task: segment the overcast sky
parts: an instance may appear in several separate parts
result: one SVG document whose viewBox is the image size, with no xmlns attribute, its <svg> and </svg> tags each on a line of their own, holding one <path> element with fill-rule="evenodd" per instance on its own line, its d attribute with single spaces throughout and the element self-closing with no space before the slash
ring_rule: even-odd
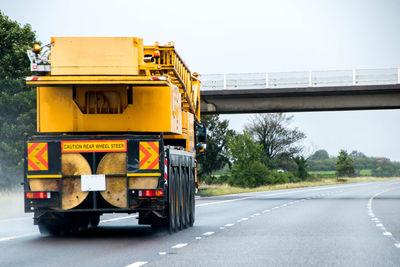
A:
<svg viewBox="0 0 400 267">
<path fill-rule="evenodd" d="M 400 0 L 329 0 L 221 1 L 177 1 L 89 0 L 48 0 L 36 1 L 14 0 L 1 0 L 0 9 L 12 19 L 24 24 L 30 23 L 43 43 L 48 43 L 51 36 L 135 36 L 144 38 L 145 44 L 151 44 L 157 41 L 164 43 L 175 41 L 177 49 L 192 71 L 196 71 L 203 74 L 216 73 L 328 70 L 342 69 L 400 67 Z M 308 153 L 324 148 L 333 156 L 341 149 L 362 151 L 369 156 L 385 156 L 400 162 L 400 110 L 386 110 L 380 111 L 320 112 L 316 113 L 294 113 L 293 125 L 305 132 L 307 136 L 305 143 Z M 230 120 L 230 126 L 239 131 L 252 115 L 242 115 L 222 116 Z"/>
</svg>

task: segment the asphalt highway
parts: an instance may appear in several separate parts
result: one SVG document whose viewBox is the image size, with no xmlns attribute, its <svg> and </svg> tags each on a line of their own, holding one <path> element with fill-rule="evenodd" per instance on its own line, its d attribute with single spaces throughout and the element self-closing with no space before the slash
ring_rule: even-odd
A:
<svg viewBox="0 0 400 267">
<path fill-rule="evenodd" d="M 79 232 L 71 236 L 63 237 L 40 236 L 36 226 L 32 225 L 32 214 L 6 216 L 0 212 L 0 266 L 127 266 L 320 266 L 400 266 L 400 180 L 393 180 L 386 182 L 380 182 L 305 188 L 196 199 L 196 221 L 194 227 L 172 234 L 164 229 L 154 231 L 150 227 L 137 225 L 136 215 L 104 215 L 98 228 Z"/>
</svg>

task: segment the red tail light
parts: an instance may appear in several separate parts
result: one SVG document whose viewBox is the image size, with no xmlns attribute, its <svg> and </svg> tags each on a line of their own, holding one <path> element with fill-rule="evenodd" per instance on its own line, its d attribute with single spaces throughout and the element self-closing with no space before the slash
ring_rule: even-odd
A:
<svg viewBox="0 0 400 267">
<path fill-rule="evenodd" d="M 162 189 L 159 189 L 155 190 L 139 190 L 138 195 L 140 197 L 162 197 L 163 195 L 163 191 Z"/>
<path fill-rule="evenodd" d="M 27 192 L 26 194 L 26 198 L 31 199 L 47 199 L 51 198 L 51 193 L 49 192 Z"/>
</svg>

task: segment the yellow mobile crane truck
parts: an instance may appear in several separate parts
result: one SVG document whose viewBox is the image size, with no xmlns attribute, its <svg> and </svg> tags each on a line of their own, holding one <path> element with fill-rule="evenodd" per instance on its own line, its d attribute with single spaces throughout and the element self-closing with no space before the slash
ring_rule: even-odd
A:
<svg viewBox="0 0 400 267">
<path fill-rule="evenodd" d="M 60 234 L 98 225 L 100 216 L 105 213 L 138 213 L 139 224 L 148 224 L 155 227 L 165 225 L 173 232 L 193 225 L 195 214 L 194 194 L 198 183 L 196 164 L 196 149 L 202 149 L 205 142 L 205 131 L 200 122 L 200 82 L 196 73 L 192 74 L 175 50 L 173 42 L 166 45 L 143 46 L 143 39 L 131 37 L 53 37 L 48 45 L 41 47 L 38 43 L 28 53 L 35 76 L 26 78 L 27 84 L 37 87 L 37 135 L 26 137 L 26 150 L 24 184 L 26 212 L 34 212 L 34 224 L 38 225 L 41 233 Z"/>
</svg>

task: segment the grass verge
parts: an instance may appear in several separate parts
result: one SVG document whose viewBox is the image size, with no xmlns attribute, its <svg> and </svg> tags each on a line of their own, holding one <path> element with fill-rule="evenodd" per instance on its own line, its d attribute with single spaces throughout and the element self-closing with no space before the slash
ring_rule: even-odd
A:
<svg viewBox="0 0 400 267">
<path fill-rule="evenodd" d="M 230 186 L 226 184 L 220 185 L 216 185 L 200 187 L 197 195 L 204 197 L 243 193 L 252 192 L 269 191 L 286 189 L 310 187 L 327 185 L 344 184 L 367 182 L 387 181 L 389 180 L 400 179 L 400 177 L 381 178 L 373 177 L 352 177 L 350 178 L 342 178 L 338 180 L 337 178 L 327 178 L 316 181 L 309 181 L 294 183 L 280 184 L 267 186 L 263 186 L 255 188 L 242 188 L 238 187 Z"/>
</svg>

